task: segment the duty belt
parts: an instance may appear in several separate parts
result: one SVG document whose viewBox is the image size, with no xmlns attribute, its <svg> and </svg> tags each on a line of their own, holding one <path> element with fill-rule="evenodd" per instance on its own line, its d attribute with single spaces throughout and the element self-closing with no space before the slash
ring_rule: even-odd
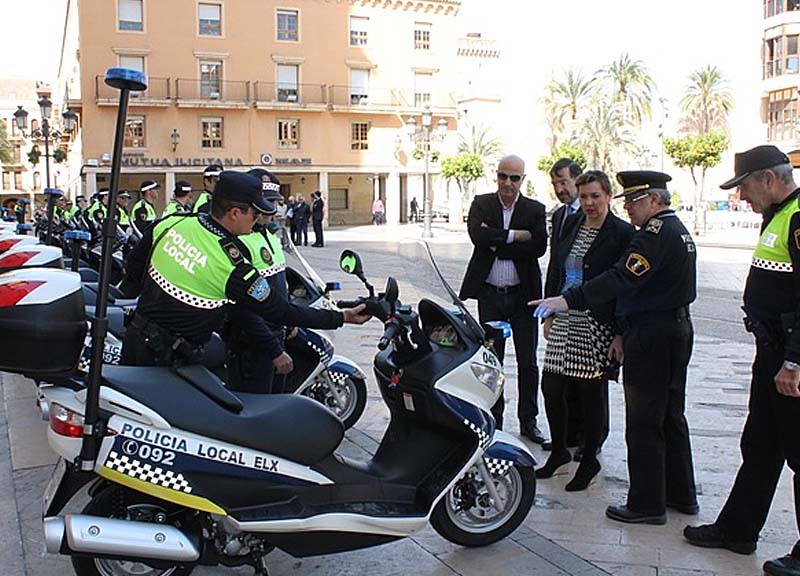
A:
<svg viewBox="0 0 800 576">
<path fill-rule="evenodd" d="M 146 345 L 161 361 L 178 365 L 201 363 L 204 353 L 204 349 L 202 345 L 192 343 L 183 337 L 168 330 L 137 312 L 131 317 L 130 327 L 138 331 L 143 338 Z"/>
<path fill-rule="evenodd" d="M 617 324 L 623 331 L 635 326 L 658 323 L 665 321 L 673 321 L 688 320 L 691 318 L 688 305 L 677 308 L 663 311 L 652 311 L 633 314 L 617 318 Z"/>
</svg>

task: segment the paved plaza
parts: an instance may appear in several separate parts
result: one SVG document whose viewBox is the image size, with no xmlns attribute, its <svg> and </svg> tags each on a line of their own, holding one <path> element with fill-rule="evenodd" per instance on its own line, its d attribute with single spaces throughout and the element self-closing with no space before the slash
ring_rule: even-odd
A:
<svg viewBox="0 0 800 576">
<path fill-rule="evenodd" d="M 699 248 L 699 301 L 693 308 L 697 332 L 689 376 L 687 408 L 692 437 L 701 512 L 695 519 L 670 510 L 667 526 L 632 526 L 607 520 L 603 514 L 607 504 L 623 502 L 627 488 L 622 389 L 616 382 L 610 386 L 611 432 L 601 455 L 602 470 L 596 483 L 584 492 L 568 493 L 563 490 L 570 475 L 539 481 L 536 502 L 523 526 L 503 542 L 484 549 L 464 549 L 448 543 L 429 528 L 410 539 L 367 550 L 300 560 L 275 551 L 270 557 L 271 573 L 276 576 L 370 574 L 376 576 L 408 574 L 447 576 L 499 575 L 756 576 L 764 560 L 788 553 L 796 538 L 790 475 L 785 472 L 757 553 L 751 557 L 693 547 L 683 542 L 681 532 L 685 524 L 712 521 L 726 497 L 739 463 L 738 441 L 746 413 L 750 368 L 755 348 L 742 328 L 738 308 L 750 255 L 746 249 L 719 248 L 710 236 Z M 63 576 L 70 573 L 68 558 L 44 554 L 41 531 L 41 494 L 55 459 L 45 440 L 46 425 L 38 415 L 31 381 L 3 374 L 0 408 L 0 563 L 2 575 Z M 367 276 L 380 287 L 388 274 L 396 275 L 402 290 L 414 281 L 392 259 L 396 242 L 419 236 L 419 227 L 408 225 L 325 231 L 328 247 L 301 249 L 325 280 L 341 280 L 344 298 L 362 293 L 358 281 L 339 272 L 335 264 L 341 248 L 353 248 L 363 255 Z M 371 379 L 367 409 L 341 450 L 349 456 L 365 456 L 377 446 L 389 416 Z M 333 336 L 338 353 L 349 357 L 368 370 L 382 326 L 374 320 L 363 327 L 348 326 Z M 466 263 L 471 247 L 463 231 L 436 226 L 434 244 L 446 245 L 445 275 L 456 282 Z M 513 354 L 509 354 L 506 365 L 508 406 L 515 406 L 516 370 Z M 200 568 L 194 572 L 199 575 L 250 574 L 252 569 Z M 516 418 L 507 407 L 508 431 L 516 435 Z M 538 446 L 531 445 L 540 463 L 547 457 Z M 539 423 L 546 429 L 546 419 L 542 416 Z M 742 236 L 743 246 L 753 240 Z"/>
</svg>

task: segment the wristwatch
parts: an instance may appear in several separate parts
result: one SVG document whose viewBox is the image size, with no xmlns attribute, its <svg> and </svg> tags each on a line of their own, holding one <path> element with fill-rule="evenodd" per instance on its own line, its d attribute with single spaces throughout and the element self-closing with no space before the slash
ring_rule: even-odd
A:
<svg viewBox="0 0 800 576">
<path fill-rule="evenodd" d="M 783 362 L 783 367 L 787 370 L 794 372 L 796 371 L 800 371 L 800 364 L 787 360 Z"/>
</svg>

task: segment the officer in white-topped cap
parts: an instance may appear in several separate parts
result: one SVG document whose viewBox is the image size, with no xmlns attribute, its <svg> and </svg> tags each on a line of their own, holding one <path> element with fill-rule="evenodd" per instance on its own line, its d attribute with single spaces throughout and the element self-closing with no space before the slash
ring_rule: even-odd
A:
<svg viewBox="0 0 800 576">
<path fill-rule="evenodd" d="M 131 213 L 133 226 L 142 234 L 147 230 L 158 217 L 154 204 L 161 186 L 156 182 L 152 180 L 144 180 L 141 184 L 139 189 L 141 197 L 139 201 L 133 206 Z"/>
<path fill-rule="evenodd" d="M 211 203 L 215 184 L 219 176 L 223 169 L 221 165 L 217 164 L 213 164 L 206 167 L 203 173 L 203 184 L 204 190 L 197 199 L 192 212 L 201 213 L 209 213 L 211 208 Z"/>
<path fill-rule="evenodd" d="M 180 180 L 175 183 L 175 188 L 173 192 L 173 198 L 167 205 L 162 215 L 162 218 L 174 213 L 183 213 L 190 212 L 189 208 L 191 201 L 192 186 L 187 180 Z"/>
</svg>

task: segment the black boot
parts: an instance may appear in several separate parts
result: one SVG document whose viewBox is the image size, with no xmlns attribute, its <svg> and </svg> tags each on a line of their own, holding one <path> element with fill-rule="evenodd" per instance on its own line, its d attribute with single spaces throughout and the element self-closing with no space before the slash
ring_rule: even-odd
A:
<svg viewBox="0 0 800 576">
<path fill-rule="evenodd" d="M 562 452 L 552 452 L 544 466 L 536 470 L 535 474 L 537 479 L 544 479 L 549 478 L 555 475 L 564 474 L 568 472 L 565 466 L 571 462 L 571 454 L 567 451 Z"/>
<path fill-rule="evenodd" d="M 584 459 L 579 466 L 573 479 L 564 487 L 567 492 L 581 491 L 586 489 L 601 470 L 601 465 L 596 459 L 588 460 Z"/>
</svg>

